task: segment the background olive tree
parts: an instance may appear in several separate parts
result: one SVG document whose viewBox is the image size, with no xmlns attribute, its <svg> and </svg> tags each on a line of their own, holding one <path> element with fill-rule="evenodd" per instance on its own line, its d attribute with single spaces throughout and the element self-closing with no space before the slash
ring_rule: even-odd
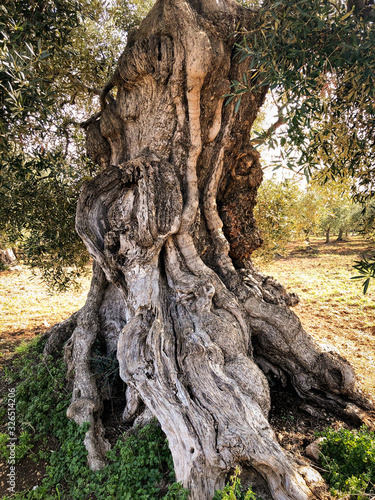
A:
<svg viewBox="0 0 375 500">
<path fill-rule="evenodd" d="M 59 290 L 65 289 L 83 273 L 89 257 L 81 240 L 76 234 L 74 225 L 77 198 L 82 183 L 98 171 L 97 166 L 86 157 L 84 136 L 80 123 L 93 112 L 98 103 L 98 97 L 126 41 L 127 30 L 138 24 L 150 5 L 146 2 L 128 3 L 113 2 L 110 7 L 103 1 L 69 0 L 26 1 L 18 2 L 11 0 L 0 8 L 0 106 L 0 231 L 3 235 L 3 245 L 17 246 L 17 254 L 31 267 L 41 269 L 43 277 L 50 287 Z"/>
</svg>

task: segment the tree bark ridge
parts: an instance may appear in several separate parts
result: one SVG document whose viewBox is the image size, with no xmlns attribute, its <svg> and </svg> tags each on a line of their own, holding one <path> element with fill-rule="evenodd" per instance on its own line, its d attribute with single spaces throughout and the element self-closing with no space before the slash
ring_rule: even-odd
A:
<svg viewBox="0 0 375 500">
<path fill-rule="evenodd" d="M 103 339 L 108 355 L 117 351 L 121 377 L 126 385 L 126 402 L 122 418 L 131 423 L 139 414 L 142 401 L 158 420 L 168 438 L 178 481 L 191 490 L 192 500 L 208 500 L 222 487 L 229 471 L 237 464 L 256 471 L 267 484 L 273 500 L 301 500 L 325 497 L 321 477 L 307 466 L 302 467 L 280 447 L 267 420 L 270 404 L 269 378 L 276 376 L 285 384 L 289 380 L 300 396 L 337 411 L 361 414 L 351 403 L 356 402 L 354 371 L 346 361 L 320 349 L 303 329 L 296 315 L 288 308 L 299 301 L 274 280 L 256 271 L 249 258 L 262 241 L 252 214 L 262 176 L 259 155 L 250 142 L 251 128 L 268 89 L 244 94 L 238 113 L 233 103 L 222 105 L 231 80 L 241 78 L 247 67 L 234 56 L 235 36 L 227 36 L 243 23 L 250 30 L 254 14 L 231 0 L 159 0 L 138 29 L 132 33 L 112 79 L 103 91 L 101 115 L 87 127 L 89 154 L 105 167 L 97 177 L 84 185 L 78 202 L 76 228 L 95 261 L 93 284 L 85 307 L 54 336 L 58 347 L 69 331 L 74 331 L 65 349 L 75 386 L 69 416 L 79 423 L 91 422 L 85 441 L 92 469 L 103 467 L 108 446 L 100 419 L 102 395 L 96 384 L 90 362 L 95 340 Z M 117 87 L 116 100 L 106 98 L 111 88 Z M 53 351 L 53 338 L 46 351 Z"/>
</svg>

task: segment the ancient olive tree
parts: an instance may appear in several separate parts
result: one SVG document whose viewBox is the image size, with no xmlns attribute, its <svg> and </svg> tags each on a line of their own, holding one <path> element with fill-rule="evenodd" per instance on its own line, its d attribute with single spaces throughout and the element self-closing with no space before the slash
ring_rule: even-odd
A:
<svg viewBox="0 0 375 500">
<path fill-rule="evenodd" d="M 111 398 L 110 389 L 98 386 L 90 358 L 94 342 L 100 341 L 107 356 L 116 353 L 127 394 L 122 418 L 130 423 L 148 413 L 156 417 L 168 439 L 173 458 L 177 480 L 190 490 L 192 500 L 208 500 L 223 484 L 230 469 L 239 464 L 265 480 L 273 499 L 307 499 L 325 495 L 319 475 L 287 455 L 278 443 L 267 419 L 270 408 L 269 378 L 279 379 L 282 384 L 290 383 L 303 399 L 357 419 L 367 418 L 354 387 L 355 377 L 351 366 L 339 356 L 319 349 L 290 308 L 299 298 L 286 292 L 280 284 L 256 271 L 250 260 L 251 252 L 263 243 L 253 218 L 257 190 L 262 180 L 259 155 L 250 142 L 251 128 L 267 92 L 266 85 L 243 94 L 238 110 L 234 100 L 225 106 L 224 95 L 229 92 L 231 82 L 241 79 L 249 63 L 234 56 L 235 31 L 244 27 L 250 32 L 258 14 L 241 6 L 233 0 L 158 0 L 139 28 L 131 32 L 126 48 L 119 60 L 117 70 L 101 95 L 102 111 L 86 122 L 88 155 L 103 168 L 100 174 L 82 188 L 77 208 L 76 227 L 94 260 L 93 280 L 85 307 L 52 329 L 45 352 L 57 352 L 66 341 L 65 355 L 74 384 L 68 416 L 78 423 L 91 422 L 85 439 L 90 467 L 95 470 L 103 467 L 108 446 L 100 416 L 105 398 Z M 116 99 L 109 93 L 115 87 Z"/>
</svg>

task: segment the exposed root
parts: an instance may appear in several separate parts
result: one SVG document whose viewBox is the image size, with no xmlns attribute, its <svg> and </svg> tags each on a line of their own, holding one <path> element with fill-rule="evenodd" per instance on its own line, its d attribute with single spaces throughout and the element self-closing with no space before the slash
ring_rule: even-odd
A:
<svg viewBox="0 0 375 500">
<path fill-rule="evenodd" d="M 88 452 L 88 462 L 91 470 L 100 470 L 105 464 L 105 454 L 111 446 L 104 438 L 104 430 L 99 416 L 102 408 L 102 404 L 91 368 L 91 349 L 100 332 L 99 311 L 107 283 L 103 272 L 96 262 L 93 268 L 93 276 L 91 286 L 85 306 L 81 310 L 77 320 L 77 325 L 72 336 L 65 347 L 65 358 L 68 368 L 68 376 L 74 377 L 72 400 L 67 412 L 68 417 L 73 419 L 79 426 L 89 421 L 90 427 L 85 436 L 85 445 Z"/>
<path fill-rule="evenodd" d="M 60 355 L 63 349 L 64 345 L 69 339 L 72 335 L 77 325 L 77 321 L 80 311 L 76 311 L 72 316 L 62 322 L 58 323 L 51 328 L 45 335 L 47 339 L 44 349 L 44 356 L 51 356 L 56 357 Z"/>
<path fill-rule="evenodd" d="M 283 294 L 272 301 L 265 302 L 263 293 L 261 298 L 253 294 L 244 304 L 249 316 L 249 321 L 253 337 L 253 345 L 257 362 L 264 372 L 280 379 L 285 386 L 288 379 L 300 397 L 320 407 L 326 408 L 347 421 L 357 425 L 365 424 L 373 429 L 375 420 L 372 414 L 374 410 L 369 402 L 365 400 L 357 390 L 355 384 L 356 380 L 354 370 L 345 359 L 333 352 L 324 352 L 304 330 L 298 318 L 287 306 L 288 298 Z"/>
</svg>

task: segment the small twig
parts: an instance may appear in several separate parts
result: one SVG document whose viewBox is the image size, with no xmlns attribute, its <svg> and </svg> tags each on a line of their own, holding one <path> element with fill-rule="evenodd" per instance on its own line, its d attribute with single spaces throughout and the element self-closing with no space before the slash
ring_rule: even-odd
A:
<svg viewBox="0 0 375 500">
<path fill-rule="evenodd" d="M 330 471 L 321 467 L 318 466 L 314 463 L 312 466 L 313 468 L 323 472 L 327 472 L 329 473 Z"/>
<path fill-rule="evenodd" d="M 64 134 L 66 139 L 65 154 L 65 156 L 67 156 L 69 151 L 70 139 L 68 130 L 65 127 L 64 132 Z"/>
<path fill-rule="evenodd" d="M 338 497 L 340 498 L 337 500 L 349 500 L 354 496 L 361 497 L 366 496 L 364 497 L 369 497 L 369 500 L 375 500 L 375 497 L 373 493 L 368 493 L 362 492 L 360 493 L 350 493 L 342 497 Z"/>
<path fill-rule="evenodd" d="M 51 378 L 56 382 L 57 378 L 52 375 L 50 371 L 47 363 L 45 358 L 43 356 L 43 363 L 44 363 Z M 64 386 L 63 389 L 68 395 L 69 393 L 69 392 Z M 55 389 L 54 392 L 56 392 Z"/>
<path fill-rule="evenodd" d="M 80 128 L 86 128 L 91 124 L 95 122 L 101 116 L 102 112 L 100 111 L 99 111 L 87 120 L 83 122 L 80 124 Z"/>
<path fill-rule="evenodd" d="M 277 167 L 277 170 L 283 169 L 293 173 L 293 175 L 299 175 L 303 177 L 305 177 L 305 175 L 304 173 L 299 171 L 295 171 L 290 168 L 281 165 Z M 261 169 L 264 171 L 269 168 L 272 168 L 272 165 L 267 165 Z"/>
<path fill-rule="evenodd" d="M 281 126 L 286 123 L 287 123 L 284 117 L 280 116 L 276 122 L 272 125 L 269 128 L 266 132 L 264 138 L 262 139 L 252 139 L 250 144 L 255 145 L 262 144 Z"/>
<path fill-rule="evenodd" d="M 101 90 L 97 88 L 91 87 L 87 85 L 82 82 L 76 77 L 71 77 L 71 80 L 73 84 L 82 88 L 88 92 L 93 94 L 96 95 L 100 96 L 101 92 Z"/>
</svg>

